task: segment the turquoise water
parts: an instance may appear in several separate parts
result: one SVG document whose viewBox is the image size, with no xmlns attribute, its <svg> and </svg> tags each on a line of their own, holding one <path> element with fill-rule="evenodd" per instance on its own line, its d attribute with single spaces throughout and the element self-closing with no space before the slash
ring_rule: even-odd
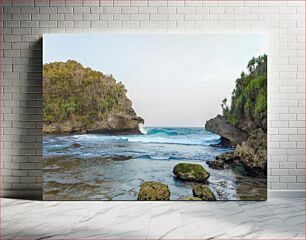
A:
<svg viewBox="0 0 306 240">
<path fill-rule="evenodd" d="M 130 156 L 133 158 L 158 159 L 162 160 L 177 159 L 181 160 L 185 159 L 190 160 L 209 160 L 217 154 L 229 149 L 208 147 L 212 144 L 216 144 L 220 142 L 220 137 L 212 133 L 206 131 L 202 128 L 145 128 L 142 131 L 146 134 L 142 135 L 132 135 L 114 136 L 94 134 L 59 136 L 48 136 L 44 137 L 44 147 L 43 151 L 44 157 L 66 155 L 77 156 L 83 158 L 109 156 Z M 80 144 L 81 148 L 73 148 L 65 149 L 75 143 Z"/>
<path fill-rule="evenodd" d="M 222 170 L 215 170 L 208 168 L 206 161 L 214 160 L 217 154 L 234 150 L 230 148 L 211 146 L 220 143 L 220 136 L 206 131 L 202 128 L 171 128 L 147 127 L 141 129 L 144 135 L 119 135 L 113 136 L 96 134 L 45 136 L 43 140 L 43 155 L 45 160 L 44 183 L 44 199 L 102 200 L 136 200 L 140 184 L 145 181 L 159 181 L 168 185 L 171 191 L 171 199 L 175 200 L 181 197 L 192 195 L 192 187 L 193 183 L 181 181 L 174 177 L 172 170 L 175 164 L 181 162 L 200 163 L 210 172 L 209 184 L 219 200 L 230 200 L 241 199 L 241 195 L 237 190 L 241 184 L 249 183 L 248 186 L 254 187 L 255 193 L 262 190 L 258 179 L 251 178 L 229 168 Z"/>
</svg>

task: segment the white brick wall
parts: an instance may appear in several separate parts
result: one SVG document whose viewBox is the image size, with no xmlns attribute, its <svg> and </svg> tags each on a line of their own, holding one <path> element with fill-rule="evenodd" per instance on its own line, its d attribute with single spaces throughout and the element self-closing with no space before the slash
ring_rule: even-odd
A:
<svg viewBox="0 0 306 240">
<path fill-rule="evenodd" d="M 2 46 L 3 60 L 2 70 L 3 74 L 2 98 L 3 102 L 2 115 L 2 156 L 1 160 L 3 196 L 14 196 L 19 192 L 32 194 L 36 193 L 40 194 L 42 189 L 42 138 L 41 134 L 42 90 L 42 44 L 40 40 L 43 33 L 108 32 L 230 32 L 264 32 L 269 34 L 269 43 L 270 47 L 269 58 L 269 164 L 268 177 L 270 190 L 305 190 L 305 165 L 305 57 L 305 10 L 304 1 L 208 1 L 192 0 L 188 1 L 178 0 L 148 0 L 83 0 L 3 0 L 3 42 Z"/>
</svg>

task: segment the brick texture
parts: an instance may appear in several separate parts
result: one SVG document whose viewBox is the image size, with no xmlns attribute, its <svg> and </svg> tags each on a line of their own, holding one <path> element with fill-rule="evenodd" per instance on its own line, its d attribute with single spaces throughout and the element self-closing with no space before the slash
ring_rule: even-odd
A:
<svg viewBox="0 0 306 240">
<path fill-rule="evenodd" d="M 42 74 L 42 33 L 130 32 L 263 32 L 269 35 L 269 84 L 268 159 L 268 189 L 273 190 L 305 190 L 305 184 L 305 62 L 305 10 L 304 1 L 242 1 L 160 0 L 84 0 L 68 1 L 58 0 L 3 0 L 2 4 L 3 32 L 1 52 L 2 56 L 2 121 L 1 131 L 2 135 L 1 148 L 2 194 L 7 197 L 19 191 L 41 193 L 42 189 Z"/>
</svg>

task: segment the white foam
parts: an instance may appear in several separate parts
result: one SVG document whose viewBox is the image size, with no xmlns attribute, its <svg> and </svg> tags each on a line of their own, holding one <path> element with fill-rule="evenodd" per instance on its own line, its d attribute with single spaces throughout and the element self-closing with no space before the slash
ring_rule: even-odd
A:
<svg viewBox="0 0 306 240">
<path fill-rule="evenodd" d="M 136 142 L 151 143 L 170 144 L 192 145 L 200 145 L 207 146 L 215 142 L 207 142 L 204 140 L 196 139 L 180 138 L 182 139 L 174 138 L 157 137 L 139 136 L 127 136 L 123 137 L 119 137 L 116 139 L 126 140 L 130 142 Z M 216 143 L 218 143 L 220 139 L 216 139 Z"/>
<path fill-rule="evenodd" d="M 148 133 L 147 129 L 145 129 L 143 124 L 139 123 L 141 124 L 138 124 L 138 126 L 139 130 L 142 134 L 147 135 Z"/>
<path fill-rule="evenodd" d="M 143 127 L 143 124 L 139 124 L 139 130 L 145 135 L 107 135 L 93 134 L 75 135 L 67 137 L 69 141 L 70 140 L 84 142 L 92 142 L 90 141 L 99 142 L 104 142 L 116 140 L 118 141 L 139 142 L 146 143 L 167 144 L 190 145 L 195 145 L 208 146 L 212 144 L 218 144 L 220 141 L 220 136 L 213 134 L 208 133 L 203 135 L 198 136 L 182 135 L 171 135 L 159 134 L 161 135 L 153 134 L 148 133 L 148 128 Z"/>
</svg>

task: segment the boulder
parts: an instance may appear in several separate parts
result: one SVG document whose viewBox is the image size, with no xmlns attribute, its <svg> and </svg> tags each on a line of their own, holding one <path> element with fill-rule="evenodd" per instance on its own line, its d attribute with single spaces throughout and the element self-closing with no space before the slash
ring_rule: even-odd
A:
<svg viewBox="0 0 306 240">
<path fill-rule="evenodd" d="M 244 142 L 238 145 L 237 146 L 235 152 L 240 158 L 240 160 L 243 164 L 246 169 L 251 172 L 255 174 L 260 176 L 268 174 L 267 173 L 267 134 L 260 129 L 256 129 L 258 130 L 253 131 L 248 139 Z"/>
<path fill-rule="evenodd" d="M 224 161 L 220 159 L 212 161 L 209 161 L 205 162 L 207 163 L 209 167 L 215 169 L 220 170 L 224 169 Z"/>
<path fill-rule="evenodd" d="M 226 152 L 221 154 L 217 156 L 216 155 L 216 160 L 221 160 L 225 162 L 225 163 L 229 163 L 239 161 L 240 159 L 240 157 L 234 152 Z"/>
<path fill-rule="evenodd" d="M 231 143 L 231 145 L 235 146 L 238 144 L 240 144 L 248 138 L 248 134 L 239 128 L 236 127 L 230 123 L 225 120 L 221 115 L 217 115 L 216 117 L 207 121 L 205 125 L 205 129 L 208 131 L 212 132 L 221 136 L 224 138 L 228 139 Z"/>
<path fill-rule="evenodd" d="M 149 182 L 145 182 L 141 185 L 137 200 L 145 201 L 160 200 L 170 200 L 170 191 L 167 185 L 164 184 L 159 182 L 147 181 Z"/>
<path fill-rule="evenodd" d="M 198 201 L 203 200 L 197 197 L 189 196 L 187 197 L 183 197 L 178 199 L 178 200 L 187 201 Z"/>
<path fill-rule="evenodd" d="M 215 201 L 216 199 L 215 195 L 214 194 L 208 186 L 204 185 L 196 185 L 192 188 L 194 197 L 197 197 L 203 200 L 210 201 Z"/>
<path fill-rule="evenodd" d="M 210 175 L 204 168 L 204 167 L 199 164 L 183 163 L 179 163 L 175 165 L 173 169 L 173 173 L 179 178 L 188 181 L 203 182 L 208 179 Z"/>
</svg>

